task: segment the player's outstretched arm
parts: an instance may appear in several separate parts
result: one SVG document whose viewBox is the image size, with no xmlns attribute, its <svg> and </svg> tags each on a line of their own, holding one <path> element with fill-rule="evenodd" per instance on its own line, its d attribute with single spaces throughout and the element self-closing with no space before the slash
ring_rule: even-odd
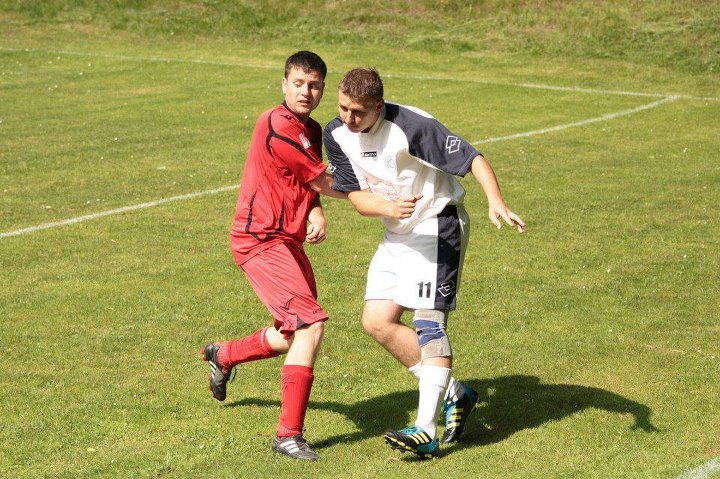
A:
<svg viewBox="0 0 720 479">
<path fill-rule="evenodd" d="M 409 218 L 414 212 L 416 202 L 422 197 L 422 194 L 402 196 L 395 201 L 391 201 L 374 194 L 367 190 L 355 191 L 348 193 L 348 197 L 355 208 L 361 215 L 373 217 L 384 216 L 396 219 L 402 219 Z"/>
<path fill-rule="evenodd" d="M 525 230 L 525 224 L 522 219 L 508 208 L 503 199 L 495 173 L 488 161 L 482 155 L 478 155 L 472 162 L 471 170 L 473 175 L 481 186 L 488 200 L 490 221 L 499 229 L 501 225 L 499 218 L 502 218 L 508 225 L 513 226 L 521 233 Z"/>
<path fill-rule="evenodd" d="M 323 173 L 314 180 L 309 183 L 310 188 L 317 193 L 339 199 L 346 199 L 349 197 L 346 193 L 334 190 L 332 187 L 333 183 L 333 177 L 327 173 Z"/>
</svg>

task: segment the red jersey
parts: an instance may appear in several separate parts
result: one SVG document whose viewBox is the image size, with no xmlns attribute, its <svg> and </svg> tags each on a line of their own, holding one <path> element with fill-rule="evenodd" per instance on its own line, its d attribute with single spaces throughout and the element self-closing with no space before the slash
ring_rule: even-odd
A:
<svg viewBox="0 0 720 479">
<path fill-rule="evenodd" d="M 284 103 L 260 115 L 256 124 L 248 154 L 239 192 L 239 196 L 231 232 L 231 248 L 236 262 L 240 265 L 259 252 L 279 242 L 290 240 L 303 244 L 306 236 L 308 214 L 318 194 L 310 188 L 309 183 L 325 172 L 326 166 L 322 161 L 322 129 L 316 121 L 310 118 L 305 125 Z"/>
</svg>

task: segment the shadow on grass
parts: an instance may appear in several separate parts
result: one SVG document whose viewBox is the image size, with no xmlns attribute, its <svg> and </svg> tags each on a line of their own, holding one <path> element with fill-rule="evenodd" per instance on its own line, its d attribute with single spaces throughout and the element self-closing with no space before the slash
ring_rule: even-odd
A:
<svg viewBox="0 0 720 479">
<path fill-rule="evenodd" d="M 524 429 L 536 428 L 547 422 L 558 420 L 589 408 L 593 408 L 634 417 L 631 429 L 640 429 L 646 432 L 658 432 L 650 420 L 651 411 L 647 406 L 602 389 L 584 386 L 561 384 L 542 384 L 537 376 L 515 375 L 465 381 L 479 392 L 478 408 L 469 418 L 464 436 L 460 442 L 443 450 L 444 454 L 467 448 L 497 443 Z M 351 433 L 338 435 L 312 442 L 319 449 L 342 443 L 350 443 L 373 437 L 380 437 L 387 428 L 400 428 L 412 421 L 417 403 L 417 390 L 391 393 L 350 404 L 328 401 L 310 401 L 310 409 L 320 409 L 339 413 L 354 422 L 358 430 Z M 250 405 L 278 406 L 279 402 L 248 398 L 227 405 L 231 407 Z"/>
</svg>

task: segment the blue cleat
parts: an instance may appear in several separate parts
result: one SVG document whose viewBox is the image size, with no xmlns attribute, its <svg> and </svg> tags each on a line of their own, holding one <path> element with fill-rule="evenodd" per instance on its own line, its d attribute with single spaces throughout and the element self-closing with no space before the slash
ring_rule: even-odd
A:
<svg viewBox="0 0 720 479">
<path fill-rule="evenodd" d="M 387 430 L 384 435 L 384 439 L 391 448 L 399 450 L 403 452 L 411 452 L 426 460 L 439 455 L 439 445 L 438 440 L 430 437 L 423 429 L 416 426 L 409 426 L 398 431 L 392 430 Z"/>
<path fill-rule="evenodd" d="M 443 402 L 442 411 L 445 418 L 445 430 L 441 442 L 446 444 L 454 442 L 460 439 L 464 431 L 468 417 L 478 402 L 478 394 L 475 390 L 464 384 L 460 383 L 463 389 L 463 395 L 458 398 L 454 397 L 449 398 Z"/>
</svg>

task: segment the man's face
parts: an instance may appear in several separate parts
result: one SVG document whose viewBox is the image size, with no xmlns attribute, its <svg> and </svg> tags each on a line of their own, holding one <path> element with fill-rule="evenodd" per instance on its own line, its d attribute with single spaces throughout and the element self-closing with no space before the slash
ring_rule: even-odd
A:
<svg viewBox="0 0 720 479">
<path fill-rule="evenodd" d="M 311 112 L 318 106 L 322 97 L 324 89 L 324 78 L 316 71 L 305 72 L 300 68 L 292 67 L 287 77 L 282 79 L 282 87 L 285 97 L 285 101 L 289 108 L 299 116 L 306 120 L 310 117 Z"/>
<path fill-rule="evenodd" d="M 339 91 L 338 94 L 338 108 L 341 119 L 350 131 L 355 132 L 366 132 L 373 126 L 378 119 L 384 104 L 382 100 L 374 101 L 363 103 L 350 97 Z"/>
</svg>

